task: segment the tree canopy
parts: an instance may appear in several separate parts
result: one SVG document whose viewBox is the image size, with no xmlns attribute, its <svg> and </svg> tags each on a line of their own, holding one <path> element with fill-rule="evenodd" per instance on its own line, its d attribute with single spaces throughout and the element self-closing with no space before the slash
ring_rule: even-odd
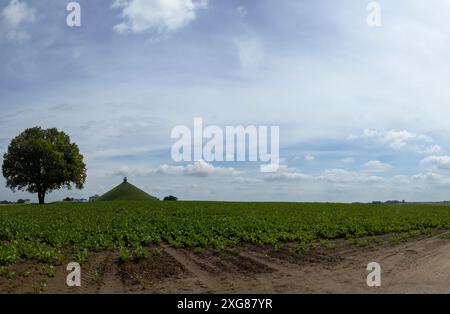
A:
<svg viewBox="0 0 450 314">
<path fill-rule="evenodd" d="M 2 168 L 3 175 L 6 179 L 6 186 L 14 190 L 20 190 L 38 194 L 39 204 L 45 203 L 45 195 L 55 190 L 62 188 L 66 188 L 71 189 L 72 185 L 79 189 L 83 189 L 86 178 L 86 167 L 77 145 L 71 142 L 70 137 L 63 132 L 59 131 L 56 128 L 44 129 L 37 127 L 27 129 L 12 140 L 4 157 Z"/>
<path fill-rule="evenodd" d="M 172 195 L 171 195 L 164 197 L 164 199 L 162 200 L 167 201 L 178 201 L 178 198 Z"/>
</svg>

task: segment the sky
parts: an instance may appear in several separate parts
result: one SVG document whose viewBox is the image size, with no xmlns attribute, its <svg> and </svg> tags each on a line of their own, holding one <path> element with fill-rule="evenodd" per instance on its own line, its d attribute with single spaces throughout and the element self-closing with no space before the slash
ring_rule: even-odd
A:
<svg viewBox="0 0 450 314">
<path fill-rule="evenodd" d="M 147 192 L 160 198 L 171 194 L 187 200 L 366 202 L 376 200 L 438 201 L 450 199 L 450 89 L 447 85 L 450 72 L 450 0 L 435 0 L 432 5 L 420 0 L 376 1 L 380 9 L 381 27 L 368 26 L 368 0 L 297 0 L 114 0 L 78 1 L 81 9 L 81 27 L 69 27 L 66 22 L 68 0 L 0 0 L 0 163 L 11 139 L 28 127 L 40 126 L 44 128 L 55 127 L 67 133 L 78 145 L 87 165 L 87 181 L 83 190 L 60 190 L 47 195 L 47 201 L 60 200 L 67 196 L 81 198 L 103 193 L 121 182 L 123 176 Z M 191 128 L 195 117 L 202 117 L 204 125 L 224 126 L 280 126 L 280 166 L 277 172 L 261 173 L 259 162 L 175 162 L 171 156 L 171 129 L 182 124 Z M 8 190 L 0 177 L 0 200 L 37 199 L 35 195 Z"/>
</svg>

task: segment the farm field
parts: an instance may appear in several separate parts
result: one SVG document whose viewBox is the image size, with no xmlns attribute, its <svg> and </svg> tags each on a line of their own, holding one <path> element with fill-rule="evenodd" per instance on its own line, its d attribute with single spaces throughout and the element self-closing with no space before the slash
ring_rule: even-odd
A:
<svg viewBox="0 0 450 314">
<path fill-rule="evenodd" d="M 394 205 L 305 203 L 256 203 L 118 201 L 86 203 L 58 203 L 41 206 L 29 205 L 3 206 L 0 211 L 0 292 L 70 292 L 65 284 L 66 264 L 72 261 L 80 262 L 83 270 L 83 286 L 76 291 L 97 293 L 109 292 L 281 292 L 352 291 L 352 282 L 363 275 L 362 290 L 365 284 L 365 266 L 372 261 L 385 258 L 392 269 L 406 269 L 421 255 L 425 271 L 443 272 L 447 277 L 440 275 L 430 291 L 450 292 L 446 285 L 439 285 L 440 280 L 448 280 L 448 270 L 444 268 L 449 259 L 450 242 L 447 231 L 450 227 L 450 206 L 401 204 Z M 343 280 L 349 286 L 326 286 L 333 277 L 334 272 L 353 276 Z M 428 259 L 437 254 L 441 259 Z M 388 256 L 397 256 L 394 261 Z M 222 281 L 220 276 L 229 276 Z M 322 280 L 324 285 L 316 286 Z"/>
</svg>

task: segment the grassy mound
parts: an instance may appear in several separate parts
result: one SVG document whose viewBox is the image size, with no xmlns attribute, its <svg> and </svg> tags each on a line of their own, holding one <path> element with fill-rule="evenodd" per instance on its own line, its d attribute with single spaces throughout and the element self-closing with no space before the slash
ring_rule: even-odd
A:
<svg viewBox="0 0 450 314">
<path fill-rule="evenodd" d="M 124 200 L 158 200 L 157 198 L 150 195 L 131 184 L 127 182 L 124 182 L 119 185 L 111 190 L 100 197 L 97 201 L 103 201 Z"/>
</svg>

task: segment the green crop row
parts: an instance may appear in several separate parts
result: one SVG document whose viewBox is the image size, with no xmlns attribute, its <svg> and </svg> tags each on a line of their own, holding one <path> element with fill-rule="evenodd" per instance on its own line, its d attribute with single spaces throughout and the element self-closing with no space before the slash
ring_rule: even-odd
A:
<svg viewBox="0 0 450 314">
<path fill-rule="evenodd" d="M 306 243 L 319 239 L 354 238 L 396 232 L 404 232 L 434 228 L 450 228 L 450 206 L 403 204 L 399 205 L 301 203 L 239 203 L 205 202 L 166 202 L 129 201 L 125 202 L 79 203 L 59 203 L 42 206 L 28 205 L 1 206 L 0 211 L 0 264 L 14 263 L 21 260 L 34 260 L 50 263 L 59 263 L 69 256 L 83 262 L 90 253 L 111 249 L 126 257 L 127 252 L 136 252 L 141 255 L 146 254 L 144 249 L 146 245 L 165 243 L 175 247 L 223 248 L 244 242 L 258 244 L 275 244 L 286 241 L 295 241 Z"/>
</svg>

